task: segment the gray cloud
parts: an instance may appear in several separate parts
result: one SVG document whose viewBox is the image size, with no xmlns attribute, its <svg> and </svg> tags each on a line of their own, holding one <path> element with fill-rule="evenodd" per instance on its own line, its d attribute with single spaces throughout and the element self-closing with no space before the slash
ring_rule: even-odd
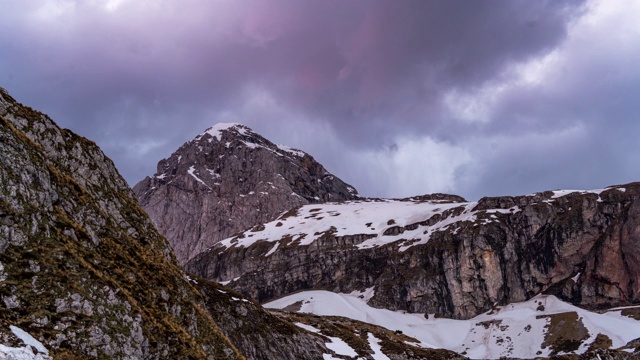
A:
<svg viewBox="0 0 640 360">
<path fill-rule="evenodd" d="M 21 101 L 50 114 L 58 123 L 94 140 L 113 158 L 130 184 L 154 172 L 157 161 L 217 121 L 242 121 L 275 141 L 303 148 L 366 195 L 401 196 L 434 191 L 456 192 L 473 199 L 484 194 L 513 194 L 560 187 L 593 187 L 639 179 L 632 152 L 638 148 L 638 61 L 640 38 L 631 15 L 638 2 L 582 1 L 317 1 L 277 0 L 97 1 L 43 0 L 3 4 L 0 25 L 0 84 Z"/>
</svg>

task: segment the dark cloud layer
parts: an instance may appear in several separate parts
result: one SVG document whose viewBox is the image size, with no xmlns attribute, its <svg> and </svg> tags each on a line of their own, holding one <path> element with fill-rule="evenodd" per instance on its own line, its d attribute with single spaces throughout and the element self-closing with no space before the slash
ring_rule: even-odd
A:
<svg viewBox="0 0 640 360">
<path fill-rule="evenodd" d="M 632 15 L 639 3 L 611 1 L 399 1 L 197 0 L 175 1 L 105 0 L 99 1 L 43 0 L 24 2 L 4 1 L 0 18 L 0 84 L 20 100 L 50 114 L 58 123 L 94 140 L 111 156 L 131 184 L 154 172 L 156 162 L 216 121 L 242 122 L 278 142 L 303 148 L 366 195 L 399 196 L 438 191 L 459 193 L 472 199 L 484 195 L 514 194 L 561 187 L 590 188 L 640 179 L 634 155 L 638 149 L 640 71 L 635 69 L 640 52 L 640 35 Z"/>
</svg>

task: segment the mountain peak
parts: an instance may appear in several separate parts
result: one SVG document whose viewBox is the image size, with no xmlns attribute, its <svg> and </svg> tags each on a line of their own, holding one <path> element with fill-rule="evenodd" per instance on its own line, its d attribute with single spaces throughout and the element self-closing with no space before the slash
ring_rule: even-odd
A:
<svg viewBox="0 0 640 360">
<path fill-rule="evenodd" d="M 210 142 L 214 138 L 221 142 L 222 139 L 222 132 L 234 132 L 241 135 L 247 135 L 250 133 L 254 133 L 252 129 L 245 125 L 240 123 L 218 123 L 213 126 L 207 129 L 201 134 L 196 137 L 195 140 L 198 141 L 205 137 L 207 135 L 211 136 Z"/>
<path fill-rule="evenodd" d="M 148 211 L 160 230 L 169 240 L 180 260 L 184 262 L 215 243 L 237 232 L 249 228 L 255 224 L 273 220 L 284 211 L 311 203 L 348 200 L 358 198 L 356 190 L 330 173 L 311 156 L 304 152 L 284 145 L 277 145 L 244 125 L 237 123 L 218 123 L 184 144 L 168 158 L 160 161 L 156 174 L 141 181 L 134 189 L 142 206 Z"/>
<path fill-rule="evenodd" d="M 271 152 L 279 156 L 292 157 L 303 157 L 309 155 L 303 151 L 285 145 L 275 144 L 255 132 L 249 127 L 240 123 L 218 123 L 207 129 L 202 133 L 195 137 L 193 141 L 199 143 L 203 140 L 210 142 L 215 141 L 219 143 L 224 143 L 226 148 L 233 146 L 245 146 L 253 149 L 258 148 L 262 148 Z"/>
</svg>

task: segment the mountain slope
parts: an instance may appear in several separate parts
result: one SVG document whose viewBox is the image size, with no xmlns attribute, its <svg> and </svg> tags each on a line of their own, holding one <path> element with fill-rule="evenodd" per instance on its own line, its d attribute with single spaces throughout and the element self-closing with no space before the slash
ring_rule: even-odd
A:
<svg viewBox="0 0 640 360">
<path fill-rule="evenodd" d="M 152 358 L 182 354 L 195 358 L 218 357 L 238 358 L 242 357 L 200 306 L 196 291 L 189 285 L 165 241 L 155 230 L 145 213 L 138 207 L 132 193 L 111 162 L 93 143 L 55 125 L 48 117 L 16 102 L 3 90 L 0 94 L 0 175 L 2 189 L 0 201 L 0 342 L 10 341 L 9 325 L 15 325 L 27 331 L 51 349 L 55 357 Z"/>
<path fill-rule="evenodd" d="M 33 336 L 48 348 L 54 358 L 160 359 L 164 358 L 219 359 L 240 359 L 255 349 L 230 328 L 243 319 L 231 318 L 221 329 L 214 320 L 215 305 L 234 310 L 242 305 L 224 298 L 211 299 L 203 288 L 214 286 L 202 280 L 197 284 L 188 280 L 164 238 L 159 234 L 112 163 L 95 144 L 59 127 L 45 115 L 20 104 L 0 88 L 0 285 L 0 343 L 5 354 L 22 353 L 22 340 L 16 337 L 15 326 Z M 329 351 L 315 335 L 298 328 L 286 329 L 286 324 L 257 306 L 243 311 L 254 320 L 248 325 L 251 331 L 259 327 L 273 326 L 271 331 L 252 336 L 271 346 L 261 349 L 262 359 L 286 354 L 285 358 L 320 357 Z M 285 341 L 288 336 L 296 337 L 297 343 Z M 233 335 L 238 347 L 228 339 Z"/>
<path fill-rule="evenodd" d="M 322 359 L 359 359 L 368 358 L 375 353 L 375 344 L 368 340 L 372 335 L 382 341 L 383 347 L 380 352 L 394 359 L 465 359 L 465 357 L 447 350 L 417 347 L 419 341 L 409 336 L 398 334 L 377 325 L 367 324 L 349 319 L 279 311 L 269 313 L 259 305 L 228 288 L 198 278 L 192 280 L 204 295 L 207 306 L 214 319 L 229 338 L 248 357 L 252 359 L 279 360 Z M 373 359 L 385 358 L 380 355 Z M 309 336 L 308 332 L 312 333 L 311 340 Z"/>
<path fill-rule="evenodd" d="M 412 198 L 400 200 L 368 199 L 331 204 L 307 205 L 284 214 L 275 220 L 220 242 L 188 263 L 186 269 L 209 279 L 228 282 L 230 286 L 260 301 L 265 301 L 304 289 L 324 289 L 343 293 L 375 287 L 375 294 L 369 302 L 374 306 L 420 313 L 433 313 L 448 317 L 467 319 L 489 310 L 495 305 L 524 301 L 544 292 L 584 307 L 599 308 L 638 304 L 640 300 L 640 195 L 640 183 L 635 183 L 596 191 L 582 192 L 547 192 L 518 197 L 485 198 L 477 202 L 464 202 L 459 198 Z"/>
<path fill-rule="evenodd" d="M 180 262 L 185 262 L 213 244 L 235 233 L 246 229 L 256 224 L 272 220 L 281 212 L 304 204 L 353 199 L 357 198 L 356 190 L 331 174 L 306 153 L 280 145 L 275 145 L 242 124 L 218 124 L 183 145 L 168 158 L 159 162 L 156 174 L 141 181 L 134 188 L 140 203 L 157 225 L 161 233 L 167 237 Z"/>
</svg>

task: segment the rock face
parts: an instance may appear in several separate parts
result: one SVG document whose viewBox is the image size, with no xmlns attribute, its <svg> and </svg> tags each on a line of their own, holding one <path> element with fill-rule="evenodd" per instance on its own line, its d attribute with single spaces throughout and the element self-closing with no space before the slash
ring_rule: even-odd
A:
<svg viewBox="0 0 640 360">
<path fill-rule="evenodd" d="M 353 199 L 358 198 L 355 189 L 331 174 L 309 155 L 301 151 L 274 144 L 241 124 L 217 124 L 181 147 L 167 159 L 160 161 L 156 175 L 144 179 L 133 188 L 141 205 L 149 214 L 162 234 L 167 237 L 180 262 L 184 262 L 221 240 L 257 224 L 272 220 L 284 211 L 304 204 Z"/>
<path fill-rule="evenodd" d="M 377 307 L 467 319 L 500 305 L 527 300 L 540 293 L 552 294 L 581 307 L 596 308 L 640 304 L 640 182 L 596 191 L 549 192 L 517 197 L 484 198 L 477 202 L 463 202 L 460 198 L 424 197 L 399 200 L 364 199 L 337 204 L 307 205 L 291 211 L 272 222 L 262 225 L 223 241 L 186 264 L 187 270 L 216 281 L 230 281 L 229 286 L 261 302 L 304 289 L 323 289 L 345 293 L 374 287 L 375 294 L 368 303 Z"/>
<path fill-rule="evenodd" d="M 112 163 L 93 142 L 60 128 L 47 116 L 18 103 L 0 88 L 0 227 L 0 345 L 3 351 L 22 351 L 23 344 L 9 329 L 13 325 L 25 330 L 43 344 L 54 358 L 72 359 L 89 358 L 128 359 L 273 359 L 322 358 L 323 353 L 331 353 L 317 336 L 285 322 L 238 295 L 232 299 L 212 296 L 212 292 L 225 291 L 203 279 L 191 280 L 183 272 L 165 239 L 157 231 Z M 239 315 L 235 317 L 217 313 L 220 309 Z M 32 358 L 46 358 L 41 353 Z"/>
<path fill-rule="evenodd" d="M 32 334 L 52 351 L 54 357 L 145 358 L 163 358 L 186 354 L 195 358 L 219 357 L 240 358 L 240 354 L 221 332 L 209 316 L 201 311 L 196 291 L 189 285 L 164 239 L 159 235 L 146 215 L 138 206 L 132 192 L 115 168 L 94 143 L 60 128 L 44 115 L 18 103 L 4 91 L 0 91 L 0 308 L 0 344 L 11 340 L 9 325 L 16 325 Z"/>
</svg>

